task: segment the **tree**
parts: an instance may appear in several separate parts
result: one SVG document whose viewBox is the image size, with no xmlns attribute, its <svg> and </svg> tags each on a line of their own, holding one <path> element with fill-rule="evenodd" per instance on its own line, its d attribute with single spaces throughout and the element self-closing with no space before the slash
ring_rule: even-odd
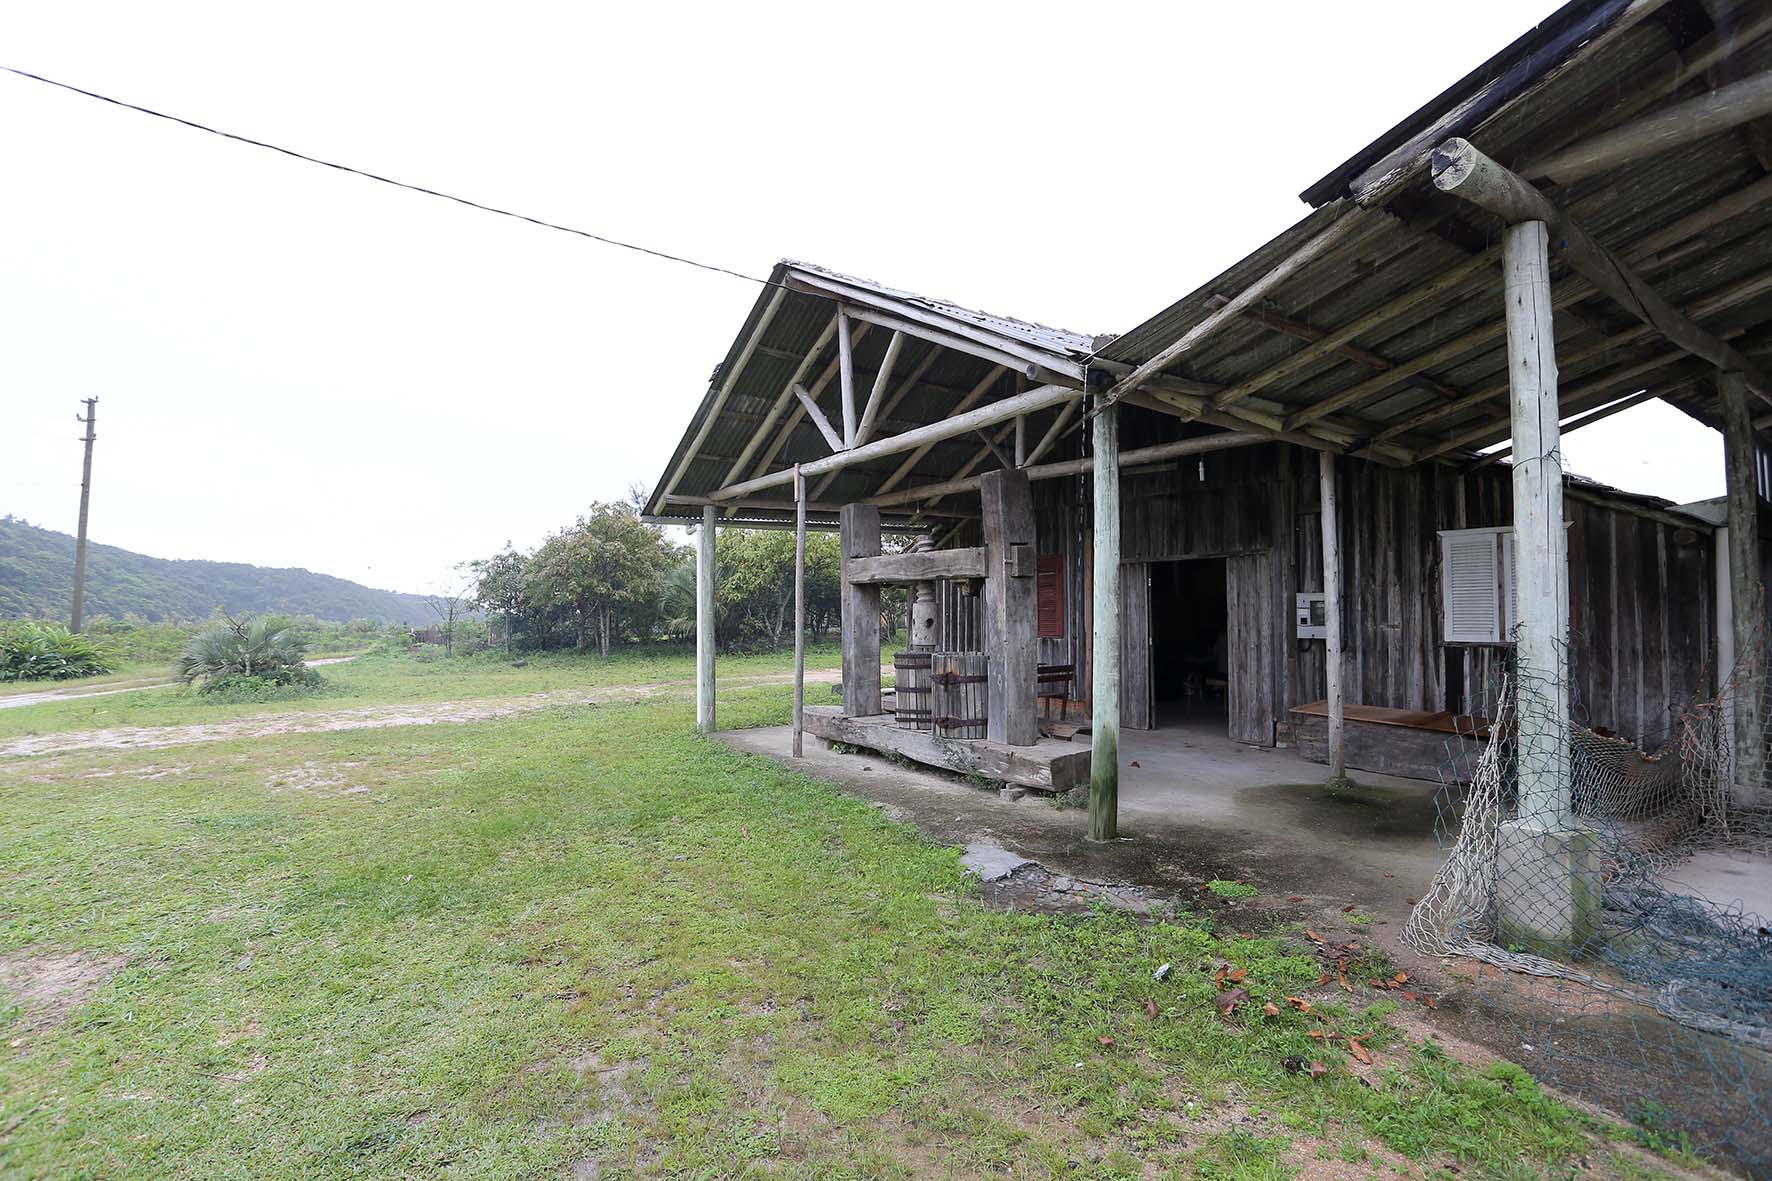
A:
<svg viewBox="0 0 1772 1181">
<path fill-rule="evenodd" d="M 503 550 L 489 558 L 477 559 L 469 563 L 473 578 L 472 597 L 475 604 L 484 611 L 501 615 L 504 623 L 504 646 L 507 656 L 511 651 L 514 618 L 528 607 L 528 580 L 526 559 L 507 542 Z"/>
<path fill-rule="evenodd" d="M 584 651 L 587 627 L 596 626 L 600 653 L 605 660 L 621 623 L 646 615 L 656 607 L 673 554 L 660 529 L 642 523 L 631 504 L 597 502 L 574 526 L 548 537 L 528 564 L 527 591 L 534 601 L 570 611 L 577 651 Z"/>
<path fill-rule="evenodd" d="M 456 625 L 458 617 L 471 596 L 469 578 L 463 564 L 458 564 L 451 578 L 441 588 L 425 596 L 426 605 L 438 619 L 442 627 L 446 657 L 453 655 Z"/>
</svg>

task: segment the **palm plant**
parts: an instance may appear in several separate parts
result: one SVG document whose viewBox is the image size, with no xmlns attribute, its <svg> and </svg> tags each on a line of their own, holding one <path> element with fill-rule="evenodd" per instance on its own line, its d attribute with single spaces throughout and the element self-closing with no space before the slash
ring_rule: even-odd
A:
<svg viewBox="0 0 1772 1181">
<path fill-rule="evenodd" d="M 109 647 L 100 641 L 57 624 L 24 622 L 0 624 L 0 681 L 19 680 L 59 680 L 93 675 L 113 671 L 115 659 Z"/>
<path fill-rule="evenodd" d="M 273 616 L 228 618 L 194 635 L 187 643 L 178 661 L 177 674 L 186 683 L 202 678 L 211 680 L 227 676 L 274 677 L 303 670 L 306 645 L 289 620 Z"/>
</svg>

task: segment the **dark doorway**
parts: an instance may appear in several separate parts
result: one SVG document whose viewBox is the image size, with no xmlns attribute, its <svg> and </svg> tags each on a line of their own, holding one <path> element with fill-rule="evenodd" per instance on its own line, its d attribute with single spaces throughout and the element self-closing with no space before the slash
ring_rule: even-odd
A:
<svg viewBox="0 0 1772 1181">
<path fill-rule="evenodd" d="M 1222 558 L 1154 562 L 1150 564 L 1150 612 L 1152 692 L 1159 724 L 1166 720 L 1206 721 L 1227 719 L 1230 675 L 1226 565 Z"/>
</svg>

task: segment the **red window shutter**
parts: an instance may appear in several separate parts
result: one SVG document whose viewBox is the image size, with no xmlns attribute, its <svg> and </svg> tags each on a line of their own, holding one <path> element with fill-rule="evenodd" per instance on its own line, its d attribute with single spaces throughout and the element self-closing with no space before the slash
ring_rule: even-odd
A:
<svg viewBox="0 0 1772 1181">
<path fill-rule="evenodd" d="M 1065 633 L 1064 564 L 1063 554 L 1039 555 L 1037 571 L 1037 592 L 1038 636 L 1042 638 L 1063 638 Z"/>
</svg>

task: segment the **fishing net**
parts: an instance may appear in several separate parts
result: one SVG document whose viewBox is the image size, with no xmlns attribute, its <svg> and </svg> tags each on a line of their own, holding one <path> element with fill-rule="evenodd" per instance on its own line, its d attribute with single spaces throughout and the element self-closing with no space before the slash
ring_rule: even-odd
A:
<svg viewBox="0 0 1772 1181">
<path fill-rule="evenodd" d="M 1772 893 L 1772 719 L 1766 709 L 1767 645 L 1755 643 L 1714 698 L 1681 708 L 1657 742 L 1640 744 L 1581 722 L 1578 701 L 1554 724 L 1548 715 L 1564 697 L 1516 667 L 1491 691 L 1495 714 L 1469 783 L 1446 782 L 1439 795 L 1444 862 L 1406 923 L 1403 940 L 1417 951 L 1466 961 L 1474 1007 L 1486 1020 L 1511 1023 L 1518 1058 L 1549 1081 L 1601 1099 L 1633 1119 L 1641 1136 L 1658 1146 L 1689 1147 L 1744 1167 L 1754 1176 L 1772 1176 L 1772 920 L 1740 900 Z M 1545 814 L 1533 784 L 1546 775 L 1567 775 L 1566 808 Z M 1521 756 L 1522 735 L 1559 733 L 1568 737 L 1551 761 Z"/>
</svg>

